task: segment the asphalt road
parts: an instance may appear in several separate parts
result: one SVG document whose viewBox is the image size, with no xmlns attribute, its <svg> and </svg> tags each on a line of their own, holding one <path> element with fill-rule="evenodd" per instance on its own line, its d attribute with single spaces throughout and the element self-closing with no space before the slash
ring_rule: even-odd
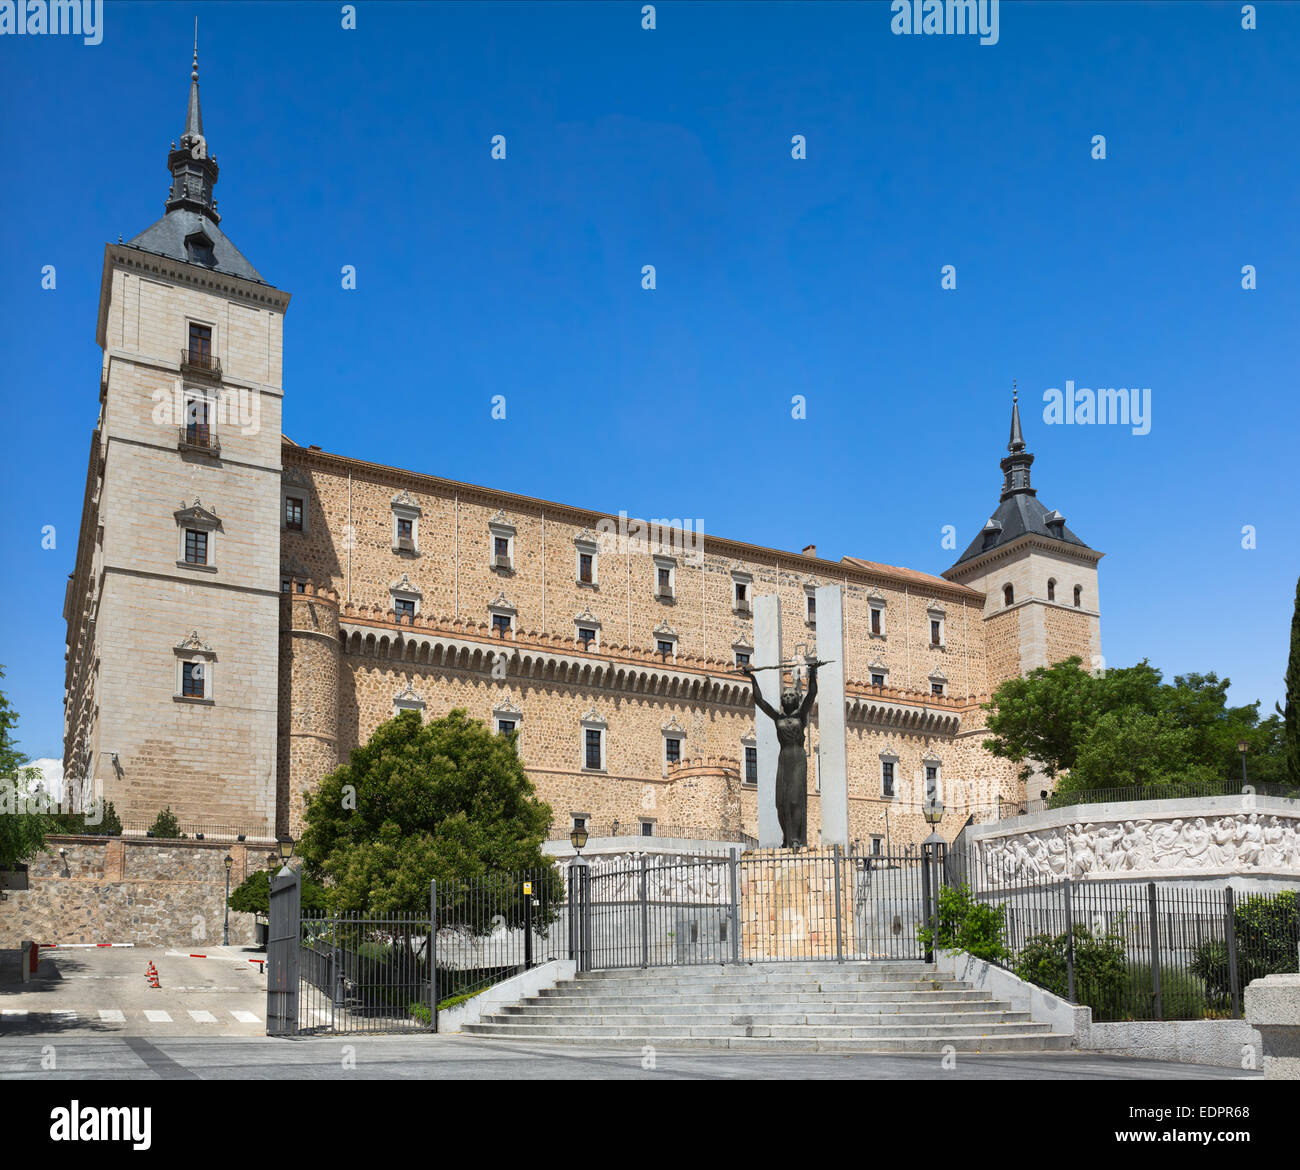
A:
<svg viewBox="0 0 1300 1170">
<path fill-rule="evenodd" d="M 887 1080 L 941 1079 L 966 1080 L 1226 1080 L 1247 1075 L 1220 1068 L 1073 1053 L 956 1056 L 947 1069 L 939 1056 L 904 1054 L 775 1054 L 654 1050 L 652 1068 L 640 1051 L 543 1045 L 464 1036 L 321 1038 L 285 1040 L 256 1037 L 94 1036 L 72 1028 L 63 1034 L 4 1038 L 0 1045 L 0 1079 L 149 1080 L 165 1079 L 314 1080 L 385 1079 L 420 1080 L 574 1079 L 579 1080 L 725 1080 L 746 1079 Z"/>
</svg>

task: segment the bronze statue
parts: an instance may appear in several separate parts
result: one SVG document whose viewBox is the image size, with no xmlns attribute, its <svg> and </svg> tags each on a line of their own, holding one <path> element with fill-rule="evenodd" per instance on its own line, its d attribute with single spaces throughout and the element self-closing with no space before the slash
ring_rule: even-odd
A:
<svg viewBox="0 0 1300 1170">
<path fill-rule="evenodd" d="M 775 805 L 783 836 L 783 847 L 794 848 L 807 845 L 807 763 L 805 751 L 805 734 L 808 718 L 817 693 L 817 668 L 825 662 L 809 660 L 809 687 L 802 700 L 794 689 L 784 689 L 781 698 L 781 711 L 777 711 L 762 697 L 754 669 L 774 669 L 769 667 L 740 667 L 741 672 L 750 678 L 756 707 L 774 721 L 780 746 L 775 785 Z"/>
</svg>

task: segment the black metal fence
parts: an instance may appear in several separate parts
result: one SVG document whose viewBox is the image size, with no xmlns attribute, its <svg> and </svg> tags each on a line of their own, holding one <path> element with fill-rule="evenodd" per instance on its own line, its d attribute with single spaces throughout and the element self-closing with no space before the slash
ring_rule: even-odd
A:
<svg viewBox="0 0 1300 1170">
<path fill-rule="evenodd" d="M 974 951 L 970 938 L 959 938 L 964 923 L 994 923 L 979 933 L 984 941 L 996 935 L 1002 952 L 988 945 L 981 956 L 1066 999 L 1091 1008 L 1094 1021 L 1241 1018 L 1243 992 L 1248 983 L 1267 974 L 1300 970 L 1300 897 L 1295 890 L 1242 894 L 1229 885 L 1183 884 L 1097 880 L 1052 880 L 1021 876 L 1004 883 L 980 866 L 971 852 L 949 854 L 946 877 L 949 890 L 941 907 L 941 930 L 952 944 Z"/>
</svg>

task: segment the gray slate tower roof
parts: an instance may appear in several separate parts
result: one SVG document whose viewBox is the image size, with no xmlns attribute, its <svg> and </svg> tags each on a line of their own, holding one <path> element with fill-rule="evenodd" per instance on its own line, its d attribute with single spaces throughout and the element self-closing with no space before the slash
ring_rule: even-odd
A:
<svg viewBox="0 0 1300 1170">
<path fill-rule="evenodd" d="M 163 218 L 129 241 L 129 245 L 151 253 L 209 268 L 217 272 L 266 284 L 262 277 L 218 226 L 220 219 L 213 191 L 218 178 L 217 160 L 209 154 L 203 131 L 199 92 L 197 45 L 196 40 L 184 134 L 168 155 L 168 165 L 172 178 Z"/>
<path fill-rule="evenodd" d="M 1083 548 L 1088 548 L 1085 542 L 1065 526 L 1065 518 L 1056 510 L 1049 511 L 1036 497 L 1036 490 L 1030 486 L 1030 469 L 1035 457 L 1026 450 L 1018 407 L 1018 394 L 1013 391 L 1013 406 L 1007 456 L 1000 463 L 1004 479 L 999 506 L 953 567 L 1009 543 L 1026 534 L 1031 534 Z"/>
</svg>

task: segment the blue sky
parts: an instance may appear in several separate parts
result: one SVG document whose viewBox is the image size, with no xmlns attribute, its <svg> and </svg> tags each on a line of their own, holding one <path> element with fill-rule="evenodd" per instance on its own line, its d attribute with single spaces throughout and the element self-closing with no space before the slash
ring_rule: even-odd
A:
<svg viewBox="0 0 1300 1170">
<path fill-rule="evenodd" d="M 1241 30 L 1239 3 L 1002 3 L 996 46 L 963 36 L 894 36 L 888 4 L 659 3 L 655 31 L 641 29 L 640 3 L 359 4 L 356 30 L 341 30 L 338 4 L 107 3 L 100 46 L 65 37 L 0 37 L 3 262 L 0 266 L 0 416 L 3 687 L 20 713 L 19 742 L 33 756 L 61 754 L 65 580 L 73 565 L 100 361 L 94 335 L 104 242 L 137 234 L 162 214 L 168 144 L 183 131 L 194 15 L 199 15 L 204 131 L 220 163 L 221 226 L 269 281 L 294 294 L 286 322 L 285 431 L 300 444 L 616 513 L 701 517 L 707 533 L 942 572 L 958 555 L 940 544 L 947 524 L 963 549 L 997 504 L 1013 377 L 1019 381 L 1039 497 L 1106 556 L 1101 565 L 1103 651 L 1112 666 L 1147 657 L 1167 673 L 1209 669 L 1232 677 L 1234 702 L 1279 699 L 1297 571 L 1297 374 L 1300 6 L 1261 3 L 1256 31 Z M 1151 388 L 1152 428 L 1044 425 L 1042 395 L 1066 384 Z M 506 395 L 507 419 L 490 419 L 491 395 Z M 507 160 L 490 159 L 492 135 L 506 135 Z M 358 289 L 340 288 L 342 265 L 356 265 Z M 1244 264 L 1258 267 L 1258 289 L 1240 288 Z M 792 135 L 806 135 L 807 159 L 791 159 Z M 1090 157 L 1093 134 L 1107 136 L 1106 160 Z M 807 419 L 791 418 L 793 394 L 807 396 Z M 657 289 L 640 288 L 644 264 L 656 266 Z M 45 264 L 57 268 L 57 289 L 40 289 Z M 957 289 L 940 289 L 945 264 L 956 266 Z M 1257 548 L 1242 549 L 1242 526 L 1255 526 Z"/>
</svg>

